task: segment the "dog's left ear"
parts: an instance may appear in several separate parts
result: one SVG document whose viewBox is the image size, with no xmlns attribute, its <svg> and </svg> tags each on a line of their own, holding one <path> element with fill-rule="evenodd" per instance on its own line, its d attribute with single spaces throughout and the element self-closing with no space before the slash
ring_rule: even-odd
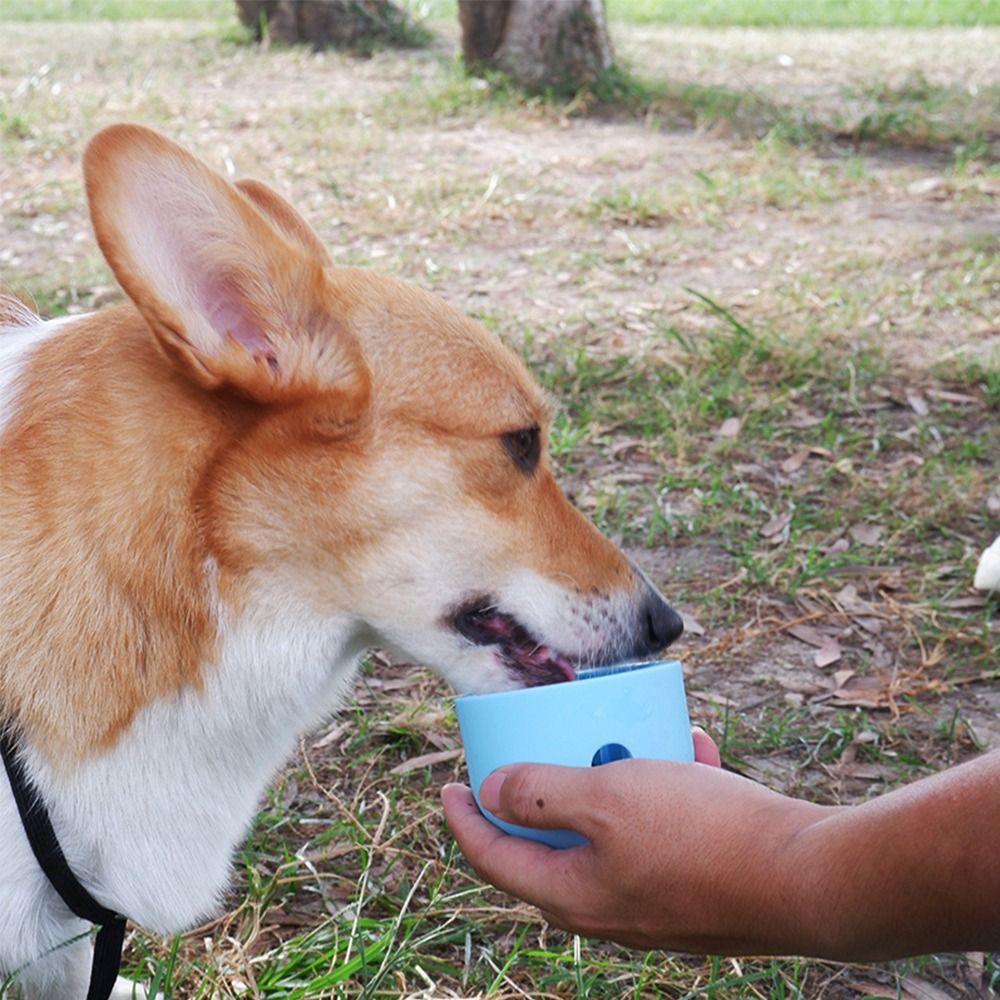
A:
<svg viewBox="0 0 1000 1000">
<path fill-rule="evenodd" d="M 292 208 L 259 182 L 237 189 L 195 157 L 157 133 L 136 125 L 114 125 L 100 132 L 91 140 L 84 157 L 84 172 L 92 220 L 100 247 L 122 286 L 143 315 L 165 353 L 185 375 L 208 390 L 225 386 L 261 403 L 291 402 L 313 396 L 338 397 L 337 411 L 346 422 L 365 409 L 371 380 L 358 343 L 338 310 L 325 270 L 329 260 L 318 238 Z"/>
<path fill-rule="evenodd" d="M 286 238 L 299 244 L 302 248 L 322 262 L 325 267 L 332 266 L 332 262 L 324 245 L 315 232 L 292 205 L 266 184 L 256 179 L 246 178 L 235 181 L 235 186 L 255 204 L 258 209 L 264 213 Z"/>
</svg>

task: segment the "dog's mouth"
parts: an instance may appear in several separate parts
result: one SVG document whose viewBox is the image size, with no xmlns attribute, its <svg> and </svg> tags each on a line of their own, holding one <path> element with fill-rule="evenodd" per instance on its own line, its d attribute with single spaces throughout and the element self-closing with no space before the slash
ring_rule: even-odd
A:
<svg viewBox="0 0 1000 1000">
<path fill-rule="evenodd" d="M 473 644 L 483 646 L 496 646 L 500 657 L 508 670 L 526 687 L 538 686 L 575 680 L 576 673 L 569 657 L 536 640 L 525 627 L 511 615 L 500 611 L 492 604 L 477 601 L 461 607 L 449 620 L 452 627 Z"/>
</svg>

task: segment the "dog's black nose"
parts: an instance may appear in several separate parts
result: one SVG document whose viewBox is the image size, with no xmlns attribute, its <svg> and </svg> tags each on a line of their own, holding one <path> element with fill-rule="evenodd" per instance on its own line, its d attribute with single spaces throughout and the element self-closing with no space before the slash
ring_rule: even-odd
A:
<svg viewBox="0 0 1000 1000">
<path fill-rule="evenodd" d="M 657 592 L 653 591 L 645 598 L 640 613 L 640 626 L 634 656 L 644 656 L 657 653 L 677 639 L 683 633 L 683 619 Z"/>
</svg>

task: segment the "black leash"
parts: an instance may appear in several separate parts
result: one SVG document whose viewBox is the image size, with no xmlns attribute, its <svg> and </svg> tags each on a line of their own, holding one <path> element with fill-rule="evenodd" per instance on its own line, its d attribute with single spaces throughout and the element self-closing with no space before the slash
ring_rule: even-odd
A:
<svg viewBox="0 0 1000 1000">
<path fill-rule="evenodd" d="M 127 919 L 99 904 L 75 877 L 65 858 L 40 795 L 26 774 L 18 753 L 17 742 L 8 727 L 0 725 L 0 750 L 23 827 L 33 853 L 44 874 L 67 907 L 78 917 L 100 927 L 96 938 L 87 1000 L 108 1000 L 116 982 L 120 968 Z"/>
</svg>

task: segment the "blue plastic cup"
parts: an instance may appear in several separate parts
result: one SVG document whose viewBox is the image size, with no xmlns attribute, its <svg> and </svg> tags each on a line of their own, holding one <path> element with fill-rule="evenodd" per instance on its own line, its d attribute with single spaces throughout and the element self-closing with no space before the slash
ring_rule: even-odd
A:
<svg viewBox="0 0 1000 1000">
<path fill-rule="evenodd" d="M 580 671 L 577 681 L 489 694 L 457 697 L 456 708 L 473 793 L 485 817 L 507 833 L 533 839 L 560 849 L 586 843 L 584 836 L 572 830 L 546 830 L 523 827 L 501 821 L 479 804 L 478 792 L 485 777 L 498 767 L 516 762 L 537 762 L 581 767 L 596 766 L 629 757 L 692 762 L 694 754 L 680 662 L 675 660 L 625 664 Z"/>
</svg>

